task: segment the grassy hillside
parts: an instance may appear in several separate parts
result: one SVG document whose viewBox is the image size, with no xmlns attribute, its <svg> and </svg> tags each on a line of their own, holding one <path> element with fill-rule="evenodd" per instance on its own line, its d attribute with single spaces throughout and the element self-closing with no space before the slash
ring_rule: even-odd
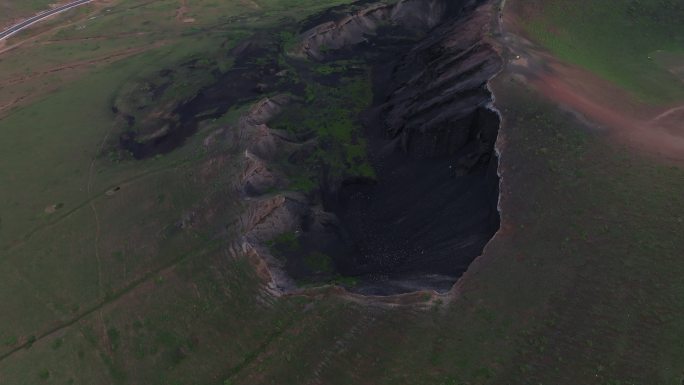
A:
<svg viewBox="0 0 684 385">
<path fill-rule="evenodd" d="M 168 154 L 143 160 L 116 157 L 100 150 L 117 141 L 111 105 L 121 87 L 141 77 L 233 47 L 256 29 L 272 27 L 286 18 L 295 20 L 341 1 L 261 0 L 191 0 L 182 21 L 175 18 L 180 4 L 177 0 L 117 2 L 110 12 L 74 15 L 63 28 L 0 57 L 0 235 L 0 384 L 146 384 L 155 385 L 358 384 L 494 385 L 513 384 L 680 385 L 684 368 L 684 298 L 681 227 L 684 220 L 684 171 L 636 156 L 611 145 L 504 74 L 494 86 L 506 123 L 503 132 L 503 230 L 462 282 L 459 297 L 398 307 L 356 303 L 324 291 L 317 295 L 274 298 L 265 291 L 247 257 L 235 257 L 229 245 L 235 240 L 235 217 L 244 209 L 231 184 L 241 171 L 240 157 L 229 146 L 205 146 L 205 139 L 217 128 L 231 129 L 235 114 L 204 125 L 184 146 Z M 642 85 L 647 94 L 669 84 Z M 642 74 L 627 72 L 620 76 L 641 78 Z"/>
<path fill-rule="evenodd" d="M 679 68 L 684 65 L 684 9 L 684 3 L 677 0 L 631 0 L 619 1 L 601 0 L 597 1 L 587 0 L 545 0 L 513 1 L 508 2 L 514 11 L 520 14 L 523 27 L 530 36 L 549 49 L 564 61 L 580 65 L 625 88 L 644 100 L 655 103 L 666 102 L 684 98 L 684 83 L 669 71 L 657 57 L 663 53 L 680 54 Z"/>
<path fill-rule="evenodd" d="M 261 290 L 248 261 L 231 259 L 221 243 L 203 240 L 201 231 L 155 254 L 149 238 L 166 206 L 158 201 L 160 192 L 181 208 L 192 204 L 196 191 L 212 191 L 191 175 L 196 168 L 188 164 L 132 181 L 116 196 L 96 201 L 104 240 L 100 253 L 108 265 L 103 276 L 108 282 L 126 282 L 89 306 L 84 295 L 97 291 L 96 270 L 64 258 L 79 254 L 92 261 L 88 240 L 80 252 L 68 234 L 94 234 L 90 208 L 31 241 L 32 248 L 48 244 L 54 251 L 32 259 L 33 252 L 5 261 L 4 285 L 3 342 L 6 346 L 0 360 L 0 379 L 7 384 L 65 383 L 230 384 L 372 383 L 377 384 L 678 384 L 683 368 L 684 289 L 680 279 L 684 266 L 678 257 L 684 250 L 676 229 L 680 226 L 684 175 L 681 169 L 657 165 L 611 147 L 504 76 L 496 87 L 501 105 L 506 105 L 504 230 L 463 282 L 462 296 L 450 303 L 398 308 L 356 304 L 330 295 L 274 299 Z M 135 279 L 123 281 L 127 265 Z M 217 171 L 231 178 L 229 167 Z"/>
</svg>

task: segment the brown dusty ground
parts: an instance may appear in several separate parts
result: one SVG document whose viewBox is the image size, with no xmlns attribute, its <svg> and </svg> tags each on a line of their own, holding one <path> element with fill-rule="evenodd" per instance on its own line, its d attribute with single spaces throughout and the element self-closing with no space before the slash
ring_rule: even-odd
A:
<svg viewBox="0 0 684 385">
<path fill-rule="evenodd" d="M 525 38 L 514 14 L 506 11 L 503 26 L 504 35 L 513 55 L 511 69 L 522 80 L 529 84 L 544 96 L 592 123 L 593 126 L 606 131 L 609 136 L 631 147 L 678 164 L 684 163 L 684 101 L 670 106 L 656 106 L 640 101 L 621 88 L 584 69 L 560 61 L 549 53 Z"/>
<path fill-rule="evenodd" d="M 180 0 L 180 4 L 178 9 L 176 11 L 176 20 L 183 23 L 191 23 L 195 22 L 195 19 L 191 17 L 186 17 L 189 11 L 187 0 Z"/>
</svg>

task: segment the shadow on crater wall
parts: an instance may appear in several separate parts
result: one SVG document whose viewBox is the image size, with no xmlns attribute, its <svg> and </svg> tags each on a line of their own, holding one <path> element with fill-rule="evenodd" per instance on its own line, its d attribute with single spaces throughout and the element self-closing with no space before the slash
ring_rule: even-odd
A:
<svg viewBox="0 0 684 385">
<path fill-rule="evenodd" d="M 241 118 L 235 135 L 264 142 L 248 146 L 250 169 L 242 190 L 255 204 L 247 241 L 257 247 L 281 280 L 275 284 L 283 291 L 296 289 L 296 285 L 334 282 L 360 294 L 387 295 L 426 289 L 447 292 L 475 259 L 499 228 L 497 158 L 494 150 L 500 122 L 486 83 L 502 68 L 501 59 L 486 39 L 494 12 L 487 0 L 402 0 L 393 4 L 360 2 L 323 13 L 305 21 L 299 47 L 285 55 L 285 43 L 274 30 L 257 33 L 228 52 L 234 60 L 231 70 L 211 72 L 213 79 L 194 94 L 163 110 L 146 100 L 192 73 L 207 70 L 192 60 L 174 71 L 160 73 L 141 96 L 134 91 L 119 99 L 115 112 L 123 118 L 127 130 L 120 138 L 120 145 L 139 159 L 173 150 L 197 130 L 199 122 L 221 117 L 233 108 L 261 99 L 248 115 L 270 106 L 290 117 L 290 130 L 269 128 L 269 119 Z M 313 154 L 339 149 L 351 143 L 330 143 L 334 136 L 316 137 L 317 132 L 296 132 L 307 121 L 327 126 L 331 111 L 348 109 L 344 104 L 355 96 L 341 95 L 336 87 L 346 79 L 364 79 L 369 69 L 372 77 L 373 103 L 360 115 L 349 136 L 362 137 L 367 159 L 376 177 L 355 175 L 354 167 L 332 169 L 324 158 Z M 309 189 L 289 193 L 285 174 L 299 178 L 305 173 L 314 179 Z M 307 92 L 321 86 L 338 91 L 334 99 L 316 103 Z"/>
<path fill-rule="evenodd" d="M 357 279 L 350 290 L 368 295 L 388 295 L 424 289 L 448 291 L 499 229 L 498 197 L 499 193 L 498 160 L 494 151 L 500 122 L 498 113 L 491 108 L 492 97 L 487 87 L 487 81 L 498 72 L 502 64 L 498 55 L 484 38 L 492 16 L 490 6 L 464 1 L 459 12 L 449 11 L 444 21 L 419 42 L 409 47 L 384 45 L 382 35 L 355 45 L 353 51 L 357 54 L 365 49 L 388 52 L 372 60 L 375 106 L 363 116 L 366 136 L 369 142 L 369 157 L 378 176 L 374 179 L 353 177 L 324 187 L 324 211 L 335 213 L 336 219 L 322 224 L 312 217 L 302 236 L 303 254 L 315 250 L 333 258 L 337 274 Z M 296 270 L 297 263 L 290 263 L 290 273 L 297 279 L 306 278 L 306 273 Z"/>
</svg>

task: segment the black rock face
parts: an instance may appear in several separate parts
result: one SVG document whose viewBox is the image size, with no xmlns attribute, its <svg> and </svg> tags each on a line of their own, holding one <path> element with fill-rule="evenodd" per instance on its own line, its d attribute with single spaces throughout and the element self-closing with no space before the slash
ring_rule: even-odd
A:
<svg viewBox="0 0 684 385">
<path fill-rule="evenodd" d="M 283 92 L 302 93 L 301 87 L 280 75 L 284 68 L 277 62 L 281 47 L 280 42 L 270 33 L 261 33 L 253 36 L 229 51 L 225 56 L 235 58 L 231 69 L 223 72 L 211 65 L 205 68 L 198 64 L 198 60 L 192 60 L 181 65 L 186 75 L 192 72 L 210 72 L 213 81 L 200 89 L 191 97 L 177 101 L 164 119 L 155 120 L 149 127 L 137 127 L 137 130 L 128 130 L 121 134 L 119 140 L 120 147 L 128 151 L 137 159 L 142 159 L 171 152 L 184 144 L 185 140 L 196 133 L 201 122 L 221 117 L 232 108 L 254 100 L 276 91 Z M 169 82 L 155 89 L 153 93 L 163 94 L 170 82 L 184 82 L 181 74 L 174 77 L 172 69 L 159 72 L 161 76 L 169 78 Z M 132 116 L 124 114 L 116 105 L 112 111 L 127 120 L 128 127 L 132 129 L 136 122 Z M 158 135 L 150 135 L 163 126 L 167 128 Z"/>
<path fill-rule="evenodd" d="M 313 117 L 328 125 L 326 114 L 316 114 L 315 108 L 329 110 L 309 100 L 308 86 L 334 88 L 345 78 L 365 76 L 370 68 L 373 87 L 373 102 L 354 124 L 352 135 L 363 141 L 375 178 L 361 177 L 348 170 L 333 172 L 325 160 L 314 160 L 317 152 L 334 151 L 335 136 L 318 137 L 316 131 L 288 132 L 288 140 L 273 139 L 273 143 L 248 151 L 277 174 L 280 166 L 295 177 L 308 172 L 315 187 L 284 200 L 287 216 L 272 218 L 274 231 L 254 232 L 248 241 L 261 246 L 261 253 L 274 255 L 272 267 L 292 282 L 317 284 L 334 281 L 362 294 L 387 295 L 426 289 L 448 291 L 499 229 L 499 182 L 495 144 L 500 124 L 498 113 L 491 108 L 492 96 L 486 84 L 499 70 L 503 63 L 486 38 L 492 16 L 487 0 L 404 0 L 391 4 L 368 4 L 365 0 L 348 7 L 338 7 L 308 20 L 300 30 L 302 43 L 294 56 L 284 54 L 284 41 L 277 40 L 274 30 L 256 34 L 229 52 L 235 60 L 230 70 L 213 74 L 214 82 L 174 106 L 164 130 L 153 129 L 127 132 L 120 137 L 120 145 L 141 158 L 173 150 L 197 129 L 199 122 L 223 116 L 231 107 L 278 94 L 291 94 L 296 103 L 308 103 L 294 123 Z M 245 183 L 244 194 L 255 199 L 284 187 L 253 182 Z M 297 111 L 293 105 L 282 105 L 283 110 Z M 274 134 L 275 130 L 262 126 L 263 133 Z M 281 284 L 284 290 L 292 289 L 296 284 Z M 119 107 L 113 112 L 124 115 Z M 344 70 L 337 71 L 340 62 Z"/>
<path fill-rule="evenodd" d="M 378 64 L 375 70 L 375 92 L 376 106 L 367 116 L 367 132 L 371 144 L 370 155 L 378 176 L 375 181 L 353 179 L 345 182 L 328 201 L 328 206 L 340 219 L 339 235 L 341 242 L 333 253 L 340 274 L 358 277 L 360 281 L 352 290 L 368 294 L 392 294 L 421 289 L 447 290 L 466 270 L 499 228 L 497 158 L 494 149 L 500 123 L 498 113 L 490 108 L 492 98 L 486 83 L 503 65 L 498 55 L 483 37 L 490 14 L 474 7 L 463 14 L 448 19 L 408 52 L 393 62 Z"/>
</svg>

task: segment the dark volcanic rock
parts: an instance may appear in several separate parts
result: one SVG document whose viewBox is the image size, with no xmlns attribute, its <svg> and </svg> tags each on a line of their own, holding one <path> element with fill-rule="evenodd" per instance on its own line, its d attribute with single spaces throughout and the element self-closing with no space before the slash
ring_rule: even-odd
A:
<svg viewBox="0 0 684 385">
<path fill-rule="evenodd" d="M 494 148 L 499 128 L 499 116 L 491 107 L 491 96 L 486 83 L 503 65 L 498 55 L 485 39 L 493 12 L 488 5 L 466 7 L 466 13 L 447 20 L 395 63 L 377 66 L 376 72 L 376 100 L 380 102 L 368 124 L 368 133 L 371 143 L 371 156 L 378 175 L 376 183 L 344 183 L 329 202 L 329 209 L 337 213 L 342 223 L 340 252 L 335 259 L 341 274 L 359 277 L 362 283 L 353 290 L 371 294 L 390 294 L 418 287 L 444 290 L 446 281 L 454 282 L 480 253 L 499 227 L 497 161 Z M 421 286 L 420 276 L 426 278 Z"/>
<path fill-rule="evenodd" d="M 279 255 L 269 263 L 282 279 L 275 284 L 286 291 L 293 282 L 325 282 L 340 276 L 355 279 L 356 285 L 347 285 L 350 290 L 365 294 L 386 295 L 425 289 L 447 291 L 466 270 L 499 228 L 498 196 L 499 190 L 498 164 L 495 147 L 500 122 L 498 113 L 491 107 L 492 97 L 486 83 L 501 69 L 502 61 L 487 39 L 494 11 L 488 1 L 405 0 L 392 5 L 373 3 L 335 20 L 325 21 L 304 33 L 301 53 L 316 60 L 363 59 L 373 70 L 374 102 L 362 119 L 365 129 L 363 134 L 376 178 L 332 175 L 322 164 L 319 191 L 291 200 L 289 207 L 281 200 L 280 209 L 268 211 L 268 231 L 250 232 L 255 243 L 271 240 L 273 248 L 261 247 L 259 252 L 267 257 L 272 250 Z M 287 158 L 290 164 L 305 164 L 311 152 L 328 150 L 325 140 L 320 139 L 291 152 Z M 255 163 L 250 191 L 263 191 L 272 178 Z M 263 145 L 252 151 L 262 158 L 284 146 Z M 279 234 L 287 236 L 279 242 L 272 240 Z"/>
<path fill-rule="evenodd" d="M 392 25 L 418 31 L 427 31 L 435 27 L 447 13 L 448 3 L 442 0 L 400 0 L 397 4 L 374 3 L 350 12 L 343 17 L 322 23 L 304 32 L 302 42 L 299 49 L 301 53 L 315 59 L 323 59 L 326 55 L 326 51 L 339 49 L 355 45 L 367 40 L 369 35 L 373 35 L 383 26 Z"/>
<path fill-rule="evenodd" d="M 492 154 L 498 131 L 497 117 L 490 109 L 491 95 L 486 86 L 487 81 L 498 72 L 502 64 L 500 57 L 486 41 L 484 35 L 491 16 L 486 7 L 479 8 L 466 18 L 459 21 L 450 21 L 432 33 L 406 56 L 394 70 L 386 102 L 383 107 L 385 116 L 384 121 L 389 137 L 398 139 L 404 151 L 416 158 L 431 158 L 458 154 L 462 157 L 476 157 L 486 161 L 488 156 Z"/>
<path fill-rule="evenodd" d="M 198 64 L 198 59 L 183 63 L 177 71 L 169 70 L 160 71 L 154 81 L 147 81 L 143 88 L 135 83 L 136 93 L 119 95 L 119 104 L 113 107 L 112 111 L 127 122 L 126 129 L 120 136 L 119 141 L 120 147 L 132 153 L 135 158 L 140 159 L 169 152 L 181 146 L 187 138 L 196 133 L 201 122 L 221 117 L 232 108 L 260 98 L 265 94 L 277 90 L 293 92 L 302 92 L 292 80 L 284 76 L 278 58 L 281 48 L 281 42 L 271 33 L 257 33 L 226 53 L 215 54 L 223 61 L 233 57 L 234 62 L 231 68 L 225 71 L 219 70 L 218 59 L 204 58 L 210 64 Z M 165 97 L 172 83 L 207 83 L 189 95 Z M 208 80 L 203 79 L 208 71 L 211 75 Z M 149 91 L 139 94 L 141 88 Z M 137 120 L 134 115 L 140 115 Z"/>
<path fill-rule="evenodd" d="M 315 19 L 321 23 L 305 31 L 299 53 L 305 54 L 283 66 L 273 55 L 282 53 L 258 35 L 233 49 L 237 59 L 232 69 L 220 76 L 216 84 L 205 88 L 174 111 L 183 123 L 222 113 L 235 102 L 256 98 L 259 93 L 274 91 L 292 93 L 301 97 L 279 96 L 264 98 L 239 120 L 236 134 L 245 149 L 245 169 L 238 186 L 247 198 L 248 210 L 240 220 L 245 246 L 269 265 L 272 286 L 279 291 L 294 290 L 297 283 L 346 282 L 349 289 L 363 294 L 386 295 L 425 289 L 448 291 L 499 229 L 499 177 L 495 146 L 500 122 L 486 84 L 503 66 L 500 57 L 487 40 L 494 12 L 488 0 L 403 0 L 392 4 L 360 2 L 351 6 L 352 12 L 339 16 L 346 8 L 341 6 Z M 345 97 L 318 100 L 304 92 L 303 85 L 332 87 L 352 74 L 372 69 L 373 103 L 364 114 L 337 130 L 353 130 L 351 143 L 362 142 L 367 154 L 357 156 L 341 167 L 320 154 L 335 153 L 336 136 L 325 136 L 310 127 L 299 131 L 293 127 L 307 119 L 323 126 L 336 117 L 326 103 L 332 99 L 338 109 L 348 108 Z M 286 124 L 272 129 L 270 120 L 280 112 L 291 113 Z M 293 180 L 306 172 L 298 193 L 283 192 Z M 363 170 L 348 166 L 360 158 L 365 162 Z M 300 82 L 282 80 L 289 73 Z M 304 109 L 293 109 L 295 104 L 304 104 Z"/>
</svg>

